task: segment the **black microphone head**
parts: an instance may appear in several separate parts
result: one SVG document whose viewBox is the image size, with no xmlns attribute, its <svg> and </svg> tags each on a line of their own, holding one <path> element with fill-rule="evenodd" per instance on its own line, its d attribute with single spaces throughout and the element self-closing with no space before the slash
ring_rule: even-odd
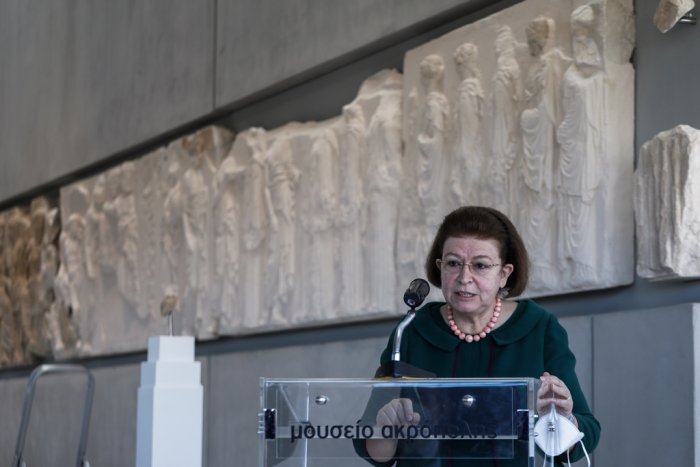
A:
<svg viewBox="0 0 700 467">
<path fill-rule="evenodd" d="M 413 309 L 419 306 L 425 299 L 429 293 L 430 287 L 427 281 L 418 277 L 412 281 L 404 294 L 404 303 L 408 306 Z"/>
</svg>

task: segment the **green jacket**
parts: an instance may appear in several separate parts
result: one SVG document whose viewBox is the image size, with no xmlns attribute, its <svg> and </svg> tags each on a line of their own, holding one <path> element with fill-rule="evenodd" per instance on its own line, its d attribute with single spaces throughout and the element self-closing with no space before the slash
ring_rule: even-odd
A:
<svg viewBox="0 0 700 467">
<path fill-rule="evenodd" d="M 531 377 L 538 378 L 546 371 L 562 379 L 570 390 L 574 404 L 573 412 L 584 435 L 583 441 L 589 453 L 596 447 L 600 434 L 600 425 L 591 412 L 581 389 L 575 370 L 575 358 L 568 345 L 568 335 L 555 317 L 531 300 L 519 301 L 515 312 L 505 323 L 479 342 L 466 343 L 455 336 L 443 320 L 439 310 L 444 303 L 436 302 L 429 303 L 416 312 L 416 317 L 404 331 L 401 344 L 401 360 L 435 374 L 439 377 L 476 378 L 500 377 L 505 378 Z M 521 458 L 517 460 L 459 461 L 447 461 L 443 464 L 421 459 L 401 460 L 396 464 L 401 467 L 418 466 L 495 466 L 502 467 L 527 465 L 527 460 Z M 387 345 L 381 357 L 381 364 L 388 362 L 393 351 L 393 333 Z M 585 456 L 579 446 L 570 453 L 571 463 Z M 364 443 L 359 441 L 354 444 L 359 455 L 368 458 Z M 521 456 L 526 454 L 524 443 L 518 442 L 524 445 L 518 447 Z M 367 459 L 371 463 L 378 466 L 391 464 L 377 463 Z"/>
</svg>

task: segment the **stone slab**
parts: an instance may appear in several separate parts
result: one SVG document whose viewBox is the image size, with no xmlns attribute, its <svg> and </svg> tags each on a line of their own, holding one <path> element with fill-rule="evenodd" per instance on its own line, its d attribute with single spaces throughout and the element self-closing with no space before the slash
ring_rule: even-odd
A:
<svg viewBox="0 0 700 467">
<path fill-rule="evenodd" d="M 680 125 L 662 132 L 642 145 L 635 173 L 634 188 L 634 199 L 637 242 L 637 275 L 652 280 L 684 280 L 700 278 L 700 246 L 697 241 L 700 234 L 700 131 L 687 125 Z"/>
</svg>

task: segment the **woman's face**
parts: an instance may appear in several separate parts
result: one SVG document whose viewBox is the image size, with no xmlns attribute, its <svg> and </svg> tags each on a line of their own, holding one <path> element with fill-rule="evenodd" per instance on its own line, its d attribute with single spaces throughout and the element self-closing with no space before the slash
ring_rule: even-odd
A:
<svg viewBox="0 0 700 467">
<path fill-rule="evenodd" d="M 446 301 L 453 309 L 455 313 L 485 313 L 493 309 L 499 289 L 505 286 L 508 278 L 513 270 L 513 264 L 503 264 L 499 252 L 499 243 L 493 239 L 484 239 L 468 236 L 466 237 L 449 237 L 443 247 L 441 270 L 442 291 Z M 471 267 L 467 265 L 460 268 L 460 263 L 471 263 Z"/>
</svg>

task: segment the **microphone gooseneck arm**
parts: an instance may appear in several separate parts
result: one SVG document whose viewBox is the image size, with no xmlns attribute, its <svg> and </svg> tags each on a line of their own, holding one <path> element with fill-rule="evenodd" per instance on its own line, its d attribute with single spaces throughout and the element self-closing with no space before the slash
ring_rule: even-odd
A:
<svg viewBox="0 0 700 467">
<path fill-rule="evenodd" d="M 401 322 L 397 326 L 393 346 L 392 361 L 400 361 L 400 349 L 403 332 L 404 330 L 416 316 L 415 309 L 411 308 Z"/>
</svg>

